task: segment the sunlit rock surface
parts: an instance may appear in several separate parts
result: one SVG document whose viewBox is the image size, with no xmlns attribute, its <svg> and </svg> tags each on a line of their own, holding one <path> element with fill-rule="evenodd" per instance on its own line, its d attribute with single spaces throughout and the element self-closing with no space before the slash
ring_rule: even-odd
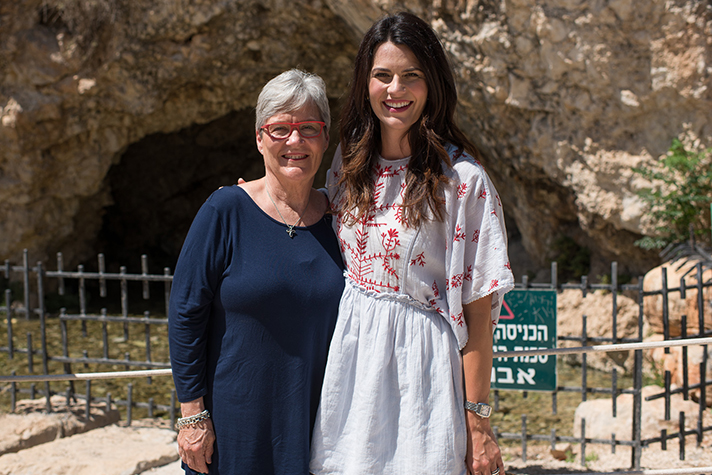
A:
<svg viewBox="0 0 712 475">
<path fill-rule="evenodd" d="M 101 250 L 101 233 L 119 235 L 113 243 L 139 235 L 160 243 L 168 240 L 140 223 L 153 221 L 183 237 L 195 211 L 209 191 L 259 167 L 260 158 L 253 146 L 252 110 L 261 85 L 286 68 L 302 67 L 325 78 L 336 110 L 348 82 L 352 61 L 361 35 L 376 18 L 397 4 L 393 0 L 193 1 L 99 0 L 95 2 L 27 0 L 0 3 L 0 259 L 19 260 L 23 248 L 29 249 L 33 261 L 46 259 L 61 249 L 68 264 L 75 264 Z M 481 147 L 485 164 L 500 190 L 513 234 L 537 265 L 545 265 L 559 236 L 566 235 L 592 250 L 595 262 L 619 261 L 622 271 L 636 273 L 649 268 L 652 257 L 633 247 L 632 242 L 650 229 L 635 191 L 646 184 L 631 171 L 632 166 L 653 161 L 666 152 L 673 137 L 684 136 L 693 143 L 712 144 L 710 76 L 712 43 L 712 12 L 708 1 L 558 0 L 408 1 L 400 2 L 432 24 L 452 58 L 460 93 L 460 120 L 469 137 Z M 236 140 L 252 151 L 228 157 L 234 169 L 221 169 L 198 183 L 183 179 L 159 147 L 138 160 L 163 164 L 136 191 L 140 207 L 157 210 L 144 221 L 107 228 L 104 219 L 122 198 L 109 172 L 120 168 L 124 154 L 134 144 L 208 124 L 237 113 L 242 129 L 234 131 Z M 203 154 L 195 154 L 193 169 L 212 170 Z M 202 145 L 210 147 L 226 138 L 224 128 L 217 139 L 204 133 Z M 181 210 L 179 218 L 164 222 L 165 209 Z M 166 254 L 177 253 L 180 238 L 167 244 Z"/>
</svg>

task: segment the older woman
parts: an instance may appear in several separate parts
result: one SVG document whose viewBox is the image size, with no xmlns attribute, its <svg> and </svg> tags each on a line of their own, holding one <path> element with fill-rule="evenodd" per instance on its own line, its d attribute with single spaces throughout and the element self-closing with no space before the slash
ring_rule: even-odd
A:
<svg viewBox="0 0 712 475">
<path fill-rule="evenodd" d="M 169 313 L 169 337 L 173 374 L 183 417 L 177 421 L 179 450 L 186 473 L 235 474 L 307 474 L 310 442 L 329 344 L 344 283 L 342 262 L 327 212 L 327 197 L 311 187 L 328 143 L 329 106 L 323 81 L 317 76 L 291 69 L 268 82 L 260 94 L 256 109 L 256 144 L 264 158 L 265 177 L 215 191 L 198 212 L 183 246 L 175 272 Z"/>
</svg>

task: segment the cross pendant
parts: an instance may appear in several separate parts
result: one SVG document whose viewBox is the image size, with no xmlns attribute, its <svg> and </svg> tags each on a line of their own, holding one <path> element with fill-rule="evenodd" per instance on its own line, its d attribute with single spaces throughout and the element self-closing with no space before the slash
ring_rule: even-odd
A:
<svg viewBox="0 0 712 475">
<path fill-rule="evenodd" d="M 292 238 L 293 238 L 295 234 L 293 227 L 288 227 L 288 229 L 286 231 L 291 239 Z"/>
</svg>

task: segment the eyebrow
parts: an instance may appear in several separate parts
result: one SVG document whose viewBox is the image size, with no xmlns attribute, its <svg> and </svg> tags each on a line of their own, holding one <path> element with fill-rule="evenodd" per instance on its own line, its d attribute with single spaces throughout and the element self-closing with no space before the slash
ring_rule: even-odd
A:
<svg viewBox="0 0 712 475">
<path fill-rule="evenodd" d="M 423 73 L 425 72 L 420 68 L 418 67 L 410 67 L 412 68 L 407 68 L 402 71 L 404 72 L 408 72 L 417 71 Z M 371 71 L 372 72 L 379 71 L 390 72 L 392 71 L 388 68 L 380 67 L 373 67 Z"/>
</svg>

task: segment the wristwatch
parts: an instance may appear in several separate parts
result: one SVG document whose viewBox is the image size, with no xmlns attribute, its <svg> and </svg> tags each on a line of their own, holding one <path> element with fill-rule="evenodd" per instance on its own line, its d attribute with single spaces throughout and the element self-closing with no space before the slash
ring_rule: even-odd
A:
<svg viewBox="0 0 712 475">
<path fill-rule="evenodd" d="M 470 411 L 483 418 L 489 418 L 492 412 L 492 407 L 485 403 L 474 403 L 466 400 L 464 406 L 466 410 Z"/>
</svg>

